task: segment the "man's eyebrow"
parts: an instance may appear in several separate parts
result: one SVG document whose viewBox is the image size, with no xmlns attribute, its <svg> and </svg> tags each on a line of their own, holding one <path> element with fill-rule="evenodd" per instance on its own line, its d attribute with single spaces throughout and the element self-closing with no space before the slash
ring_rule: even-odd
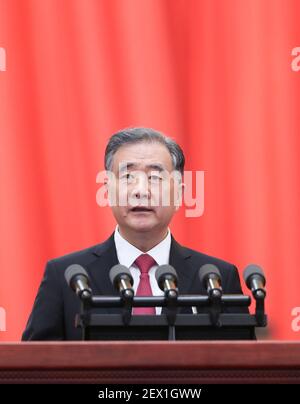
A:
<svg viewBox="0 0 300 404">
<path fill-rule="evenodd" d="M 119 171 L 121 172 L 126 170 L 129 169 L 134 169 L 134 168 L 138 169 L 139 167 L 139 165 L 133 162 L 123 162 L 125 163 L 120 163 L 119 167 Z M 158 163 L 153 163 L 145 165 L 146 168 L 149 169 L 155 170 L 160 172 L 165 171 L 166 171 L 166 169 L 162 164 Z"/>
<path fill-rule="evenodd" d="M 148 168 L 150 168 L 157 171 L 161 172 L 166 170 L 163 165 L 162 165 L 158 163 L 155 163 L 151 164 L 145 166 Z"/>
<path fill-rule="evenodd" d="M 125 171 L 125 170 L 137 167 L 137 165 L 135 163 L 131 162 L 123 162 L 119 164 L 119 171 L 122 172 L 120 171 Z"/>
</svg>

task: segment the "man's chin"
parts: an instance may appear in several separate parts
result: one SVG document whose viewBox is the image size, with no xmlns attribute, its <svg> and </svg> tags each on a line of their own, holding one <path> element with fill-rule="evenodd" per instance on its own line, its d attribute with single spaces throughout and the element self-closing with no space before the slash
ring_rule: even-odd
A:
<svg viewBox="0 0 300 404">
<path fill-rule="evenodd" d="M 130 220 L 127 224 L 127 225 L 132 231 L 141 232 L 148 232 L 154 229 L 159 223 L 156 222 L 145 217 L 138 217 L 140 218 L 135 218 Z"/>
</svg>

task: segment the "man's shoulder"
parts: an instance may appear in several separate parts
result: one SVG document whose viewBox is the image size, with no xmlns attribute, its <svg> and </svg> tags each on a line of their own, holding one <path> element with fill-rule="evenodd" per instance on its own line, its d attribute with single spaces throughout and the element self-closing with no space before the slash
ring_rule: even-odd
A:
<svg viewBox="0 0 300 404">
<path fill-rule="evenodd" d="M 221 275 L 223 289 L 228 293 L 241 293 L 241 290 L 239 278 L 239 274 L 236 266 L 229 262 L 214 256 L 190 248 L 179 244 L 175 241 L 175 250 L 180 251 L 180 255 L 187 261 L 190 271 L 192 277 L 195 276 L 201 267 L 206 264 L 212 264 L 216 266 L 219 270 Z"/>
<path fill-rule="evenodd" d="M 66 267 L 67 266 L 75 263 L 81 265 L 85 265 L 94 260 L 103 252 L 110 246 L 112 245 L 112 235 L 108 239 L 101 243 L 97 244 L 75 251 L 71 252 L 49 260 L 48 264 L 55 266 L 62 266 Z"/>
<path fill-rule="evenodd" d="M 223 259 L 195 250 L 185 246 L 181 246 L 181 247 L 185 254 L 190 256 L 191 260 L 201 265 L 206 264 L 211 264 L 216 265 L 219 269 L 223 269 L 235 267 L 235 265 Z"/>
</svg>

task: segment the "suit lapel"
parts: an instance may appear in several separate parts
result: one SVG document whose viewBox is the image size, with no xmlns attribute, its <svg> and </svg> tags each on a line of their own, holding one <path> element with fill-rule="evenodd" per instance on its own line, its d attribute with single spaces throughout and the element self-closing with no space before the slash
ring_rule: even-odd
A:
<svg viewBox="0 0 300 404">
<path fill-rule="evenodd" d="M 188 294 L 192 284 L 193 278 L 193 271 L 189 264 L 191 253 L 187 249 L 183 247 L 172 237 L 170 253 L 169 264 L 174 267 L 177 273 L 178 277 L 178 287 L 180 294 Z"/>
<path fill-rule="evenodd" d="M 109 272 L 111 267 L 119 263 L 118 260 L 114 240 L 114 234 L 112 234 L 108 240 L 101 244 L 96 247 L 93 253 L 97 258 L 91 263 L 87 267 L 90 276 L 95 289 L 93 294 L 106 295 L 118 295 L 118 293 L 113 286 L 110 280 L 109 276 Z"/>
<path fill-rule="evenodd" d="M 180 295 L 190 294 L 193 285 L 195 274 L 197 268 L 193 268 L 190 263 L 190 259 L 192 255 L 190 251 L 182 246 L 172 237 L 170 253 L 169 264 L 174 267 L 177 273 L 178 277 L 178 289 Z M 188 308 L 181 308 L 178 312 L 185 312 L 190 313 L 192 309 Z M 165 313 L 166 309 L 162 308 L 162 313 Z"/>
</svg>

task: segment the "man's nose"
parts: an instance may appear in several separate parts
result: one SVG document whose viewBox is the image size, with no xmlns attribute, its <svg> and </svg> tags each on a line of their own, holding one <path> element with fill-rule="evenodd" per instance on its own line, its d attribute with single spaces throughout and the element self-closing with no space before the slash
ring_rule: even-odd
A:
<svg viewBox="0 0 300 404">
<path fill-rule="evenodd" d="M 148 182 L 145 178 L 138 178 L 136 182 L 132 191 L 132 196 L 139 199 L 145 198 L 149 199 L 150 195 L 150 192 Z"/>
</svg>

